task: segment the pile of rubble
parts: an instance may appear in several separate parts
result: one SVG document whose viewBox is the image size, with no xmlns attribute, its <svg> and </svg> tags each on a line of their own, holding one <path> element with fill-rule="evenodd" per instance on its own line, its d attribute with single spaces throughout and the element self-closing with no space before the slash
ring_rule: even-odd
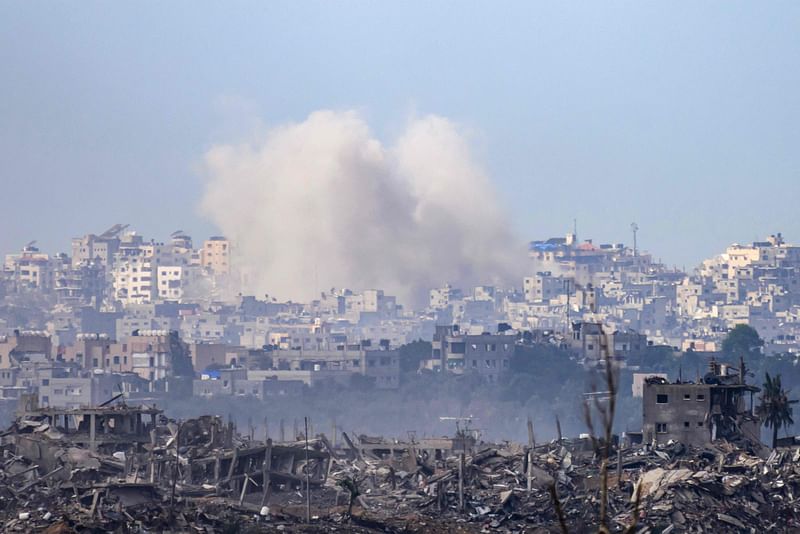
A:
<svg viewBox="0 0 800 534">
<path fill-rule="evenodd" d="M 354 460 L 333 460 L 331 479 L 354 479 L 360 482 L 359 504 L 373 516 L 387 518 L 412 514 L 473 524 L 480 530 L 523 532 L 560 530 L 561 526 L 551 492 L 554 485 L 566 527 L 572 532 L 584 532 L 596 527 L 600 518 L 602 475 L 598 458 L 589 440 L 561 440 L 531 449 L 512 444 L 476 448 L 475 452 L 451 455 L 435 462 L 422 462 L 418 455 L 416 468 L 408 469 L 409 458 L 393 459 L 362 458 Z M 800 449 L 775 451 L 766 460 L 734 444 L 719 442 L 704 448 L 688 448 L 676 443 L 658 447 L 642 446 L 623 448 L 612 454 L 607 472 L 608 494 L 608 522 L 612 530 L 623 530 L 636 521 L 638 532 L 705 532 L 711 529 L 726 531 L 785 531 L 800 528 Z"/>
<path fill-rule="evenodd" d="M 210 415 L 181 422 L 169 420 L 156 408 L 119 405 L 69 410 L 26 408 L 9 429 L 1 434 L 0 491 L 0 528 L 4 532 L 237 532 L 243 531 L 454 532 L 581 532 L 594 530 L 600 521 L 604 486 L 608 488 L 605 515 L 611 531 L 622 531 L 636 522 L 637 532 L 780 531 L 800 529 L 800 449 L 756 450 L 742 444 L 719 442 L 699 449 L 675 443 L 659 446 L 614 444 L 605 470 L 591 439 L 561 439 L 541 445 L 484 444 L 464 431 L 451 438 L 409 438 L 407 442 L 341 433 L 341 444 L 322 435 L 280 443 L 240 435 L 232 424 Z"/>
</svg>

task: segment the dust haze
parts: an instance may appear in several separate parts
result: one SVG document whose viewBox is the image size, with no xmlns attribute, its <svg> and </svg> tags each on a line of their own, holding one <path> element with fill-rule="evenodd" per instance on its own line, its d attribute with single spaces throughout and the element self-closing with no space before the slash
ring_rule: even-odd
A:
<svg viewBox="0 0 800 534">
<path fill-rule="evenodd" d="M 522 245 L 511 230 L 507 217 L 488 176 L 473 156 L 463 128 L 447 118 L 433 115 L 410 119 L 398 137 L 389 142 L 378 139 L 358 111 L 315 111 L 301 122 L 277 125 L 246 143 L 213 146 L 205 155 L 207 183 L 201 209 L 236 245 L 234 260 L 242 271 L 245 292 L 270 295 L 282 299 L 308 300 L 331 288 L 382 288 L 411 304 L 419 303 L 426 290 L 448 281 L 462 287 L 480 284 L 498 284 L 516 279 Z"/>
</svg>

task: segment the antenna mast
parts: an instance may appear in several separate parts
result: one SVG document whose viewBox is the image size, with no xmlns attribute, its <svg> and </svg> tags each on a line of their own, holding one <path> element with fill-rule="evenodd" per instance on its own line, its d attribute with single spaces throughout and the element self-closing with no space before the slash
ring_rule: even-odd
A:
<svg viewBox="0 0 800 534">
<path fill-rule="evenodd" d="M 630 226 L 633 234 L 633 252 L 634 256 L 638 256 L 637 241 L 637 232 L 639 228 L 636 222 L 632 222 Z"/>
</svg>

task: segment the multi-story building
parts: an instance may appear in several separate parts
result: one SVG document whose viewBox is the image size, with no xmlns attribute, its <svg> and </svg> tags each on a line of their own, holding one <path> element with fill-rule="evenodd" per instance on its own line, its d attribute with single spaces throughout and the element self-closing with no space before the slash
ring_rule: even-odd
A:
<svg viewBox="0 0 800 534">
<path fill-rule="evenodd" d="M 75 342 L 65 348 L 61 358 L 68 362 L 74 362 L 82 368 L 88 370 L 105 370 L 126 371 L 130 370 L 128 358 L 123 362 L 119 354 L 111 358 L 112 346 L 116 343 L 105 334 L 82 333 L 77 335 Z"/>
<path fill-rule="evenodd" d="M 561 295 L 565 294 L 569 291 L 573 281 L 560 276 L 555 276 L 549 271 L 535 273 L 537 274 L 532 277 L 525 277 L 523 280 L 523 289 L 525 301 L 530 303 L 548 301 Z"/>
<path fill-rule="evenodd" d="M 125 234 L 114 258 L 114 267 L 112 271 L 115 298 L 124 305 L 150 303 L 160 299 L 178 301 L 184 298 L 188 289 L 196 280 L 200 254 L 191 249 L 191 239 L 183 233 L 173 234 L 172 242 L 166 244 L 153 241 L 145 243 L 140 236 L 133 234 Z M 163 282 L 159 277 L 164 276 Z"/>
<path fill-rule="evenodd" d="M 40 252 L 33 242 L 25 246 L 20 253 L 6 255 L 4 267 L 7 276 L 16 290 L 27 289 L 33 289 L 43 292 L 49 292 L 55 288 L 55 274 L 58 267 L 58 259 L 51 259 L 50 255 Z"/>
<path fill-rule="evenodd" d="M 200 256 L 201 266 L 205 268 L 213 274 L 229 274 L 231 271 L 231 246 L 230 242 L 227 238 L 219 236 L 214 236 L 204 242 L 202 247 Z"/>
<path fill-rule="evenodd" d="M 173 301 L 181 301 L 186 298 L 196 284 L 200 277 L 199 267 L 188 265 L 160 265 L 157 271 L 158 299 L 162 300 Z"/>
<path fill-rule="evenodd" d="M 423 367 L 433 370 L 450 372 L 455 374 L 476 373 L 490 383 L 496 382 L 501 375 L 509 370 L 511 361 L 515 350 L 516 332 L 511 331 L 495 334 L 485 333 L 477 335 L 473 335 L 462 333 L 457 325 L 451 326 L 438 326 L 433 338 L 431 359 L 422 362 Z"/>
<path fill-rule="evenodd" d="M 124 235 L 118 251 L 115 255 L 112 273 L 113 279 L 114 299 L 126 306 L 130 304 L 141 304 L 151 302 L 155 284 L 155 275 L 152 269 L 151 257 L 144 254 L 142 237 L 132 233 Z"/>
<path fill-rule="evenodd" d="M 746 383 L 744 377 L 746 373 L 741 364 L 738 370 L 712 360 L 710 364 L 710 371 L 698 382 L 669 382 L 661 377 L 645 378 L 643 394 L 643 438 L 645 442 L 666 443 L 674 440 L 686 445 L 703 446 L 718 439 L 731 439 L 742 437 L 759 444 L 760 422 L 754 411 L 754 395 L 759 389 Z"/>
<path fill-rule="evenodd" d="M 76 268 L 85 264 L 96 263 L 107 269 L 111 267 L 115 256 L 120 246 L 120 239 L 119 234 L 129 225 L 116 224 L 100 235 L 88 234 L 82 237 L 72 239 L 72 266 Z"/>
<path fill-rule="evenodd" d="M 97 406 L 109 400 L 118 394 L 123 393 L 127 394 L 147 390 L 147 383 L 137 375 L 112 373 L 92 373 L 85 376 L 71 376 L 52 378 L 37 388 L 41 407 L 60 408 L 70 409 Z"/>
<path fill-rule="evenodd" d="M 83 305 L 89 305 L 97 308 L 104 302 L 107 284 L 105 268 L 99 263 L 89 262 L 75 266 L 70 263 L 62 264 L 55 275 L 55 290 L 58 302 L 65 305 L 77 307 Z"/>
<path fill-rule="evenodd" d="M 140 331 L 139 333 L 124 340 L 131 363 L 131 371 L 151 382 L 165 379 L 174 376 L 193 376 L 193 370 L 188 346 L 182 342 L 176 331 Z"/>
<path fill-rule="evenodd" d="M 399 356 L 396 349 L 389 349 L 388 343 L 373 349 L 359 344 L 349 345 L 340 350 L 280 350 L 272 352 L 273 366 L 280 370 L 301 371 L 342 371 L 352 374 L 358 374 L 374 379 L 376 388 L 385 389 L 393 389 L 399 387 Z"/>
<path fill-rule="evenodd" d="M 570 345 L 587 363 L 598 362 L 608 357 L 617 360 L 623 360 L 633 354 L 640 353 L 646 349 L 648 345 L 647 336 L 633 330 L 616 330 L 599 322 L 579 321 L 572 324 L 572 339 Z"/>
</svg>

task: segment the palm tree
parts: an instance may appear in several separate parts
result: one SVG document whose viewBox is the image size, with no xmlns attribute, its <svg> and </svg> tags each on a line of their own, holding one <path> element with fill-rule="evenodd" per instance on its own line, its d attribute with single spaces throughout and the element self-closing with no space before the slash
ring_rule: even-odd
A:
<svg viewBox="0 0 800 534">
<path fill-rule="evenodd" d="M 793 400 L 789 400 L 787 393 L 782 387 L 781 382 L 781 375 L 778 374 L 772 377 L 766 372 L 766 379 L 763 386 L 763 390 L 760 396 L 760 404 L 758 408 L 758 414 L 762 419 L 764 425 L 773 430 L 772 448 L 777 447 L 778 432 L 780 428 L 794 424 L 792 417 L 793 410 L 791 404 L 798 402 Z"/>
</svg>

